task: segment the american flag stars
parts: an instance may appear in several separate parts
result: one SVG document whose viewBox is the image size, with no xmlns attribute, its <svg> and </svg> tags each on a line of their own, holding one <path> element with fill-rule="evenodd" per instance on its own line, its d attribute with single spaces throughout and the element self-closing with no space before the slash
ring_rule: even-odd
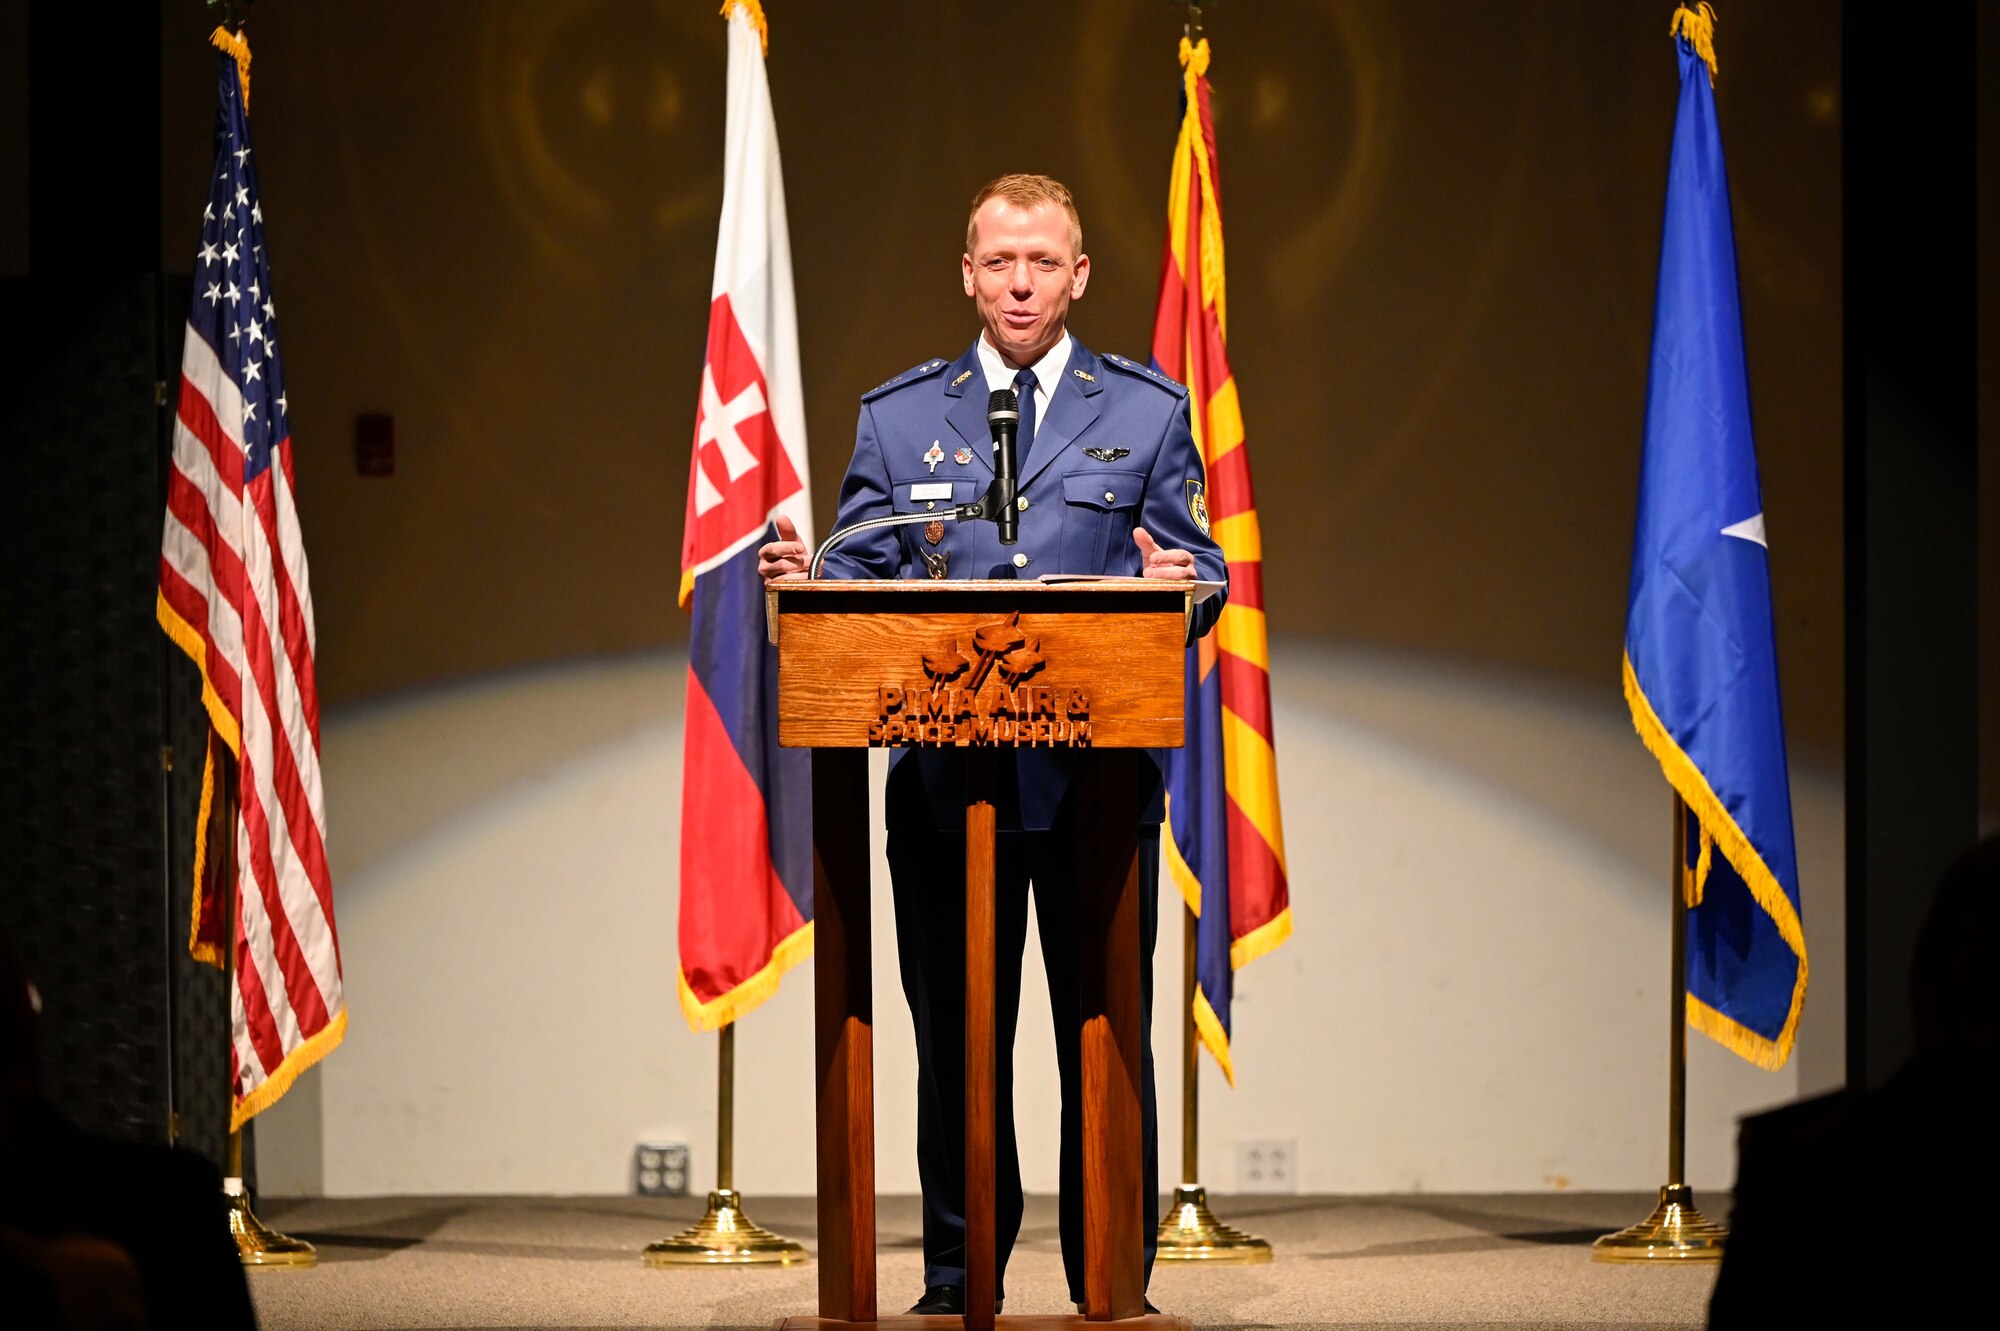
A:
<svg viewBox="0 0 2000 1331">
<path fill-rule="evenodd" d="M 262 232 L 264 218 L 250 149 L 226 128 L 218 145 L 218 168 L 204 212 L 197 268 L 202 277 L 192 331 L 214 346 L 223 371 L 242 390 L 242 445 L 253 469 L 268 464 L 271 449 L 285 437 L 286 419 L 283 384 L 275 346 L 275 310 Z"/>
</svg>

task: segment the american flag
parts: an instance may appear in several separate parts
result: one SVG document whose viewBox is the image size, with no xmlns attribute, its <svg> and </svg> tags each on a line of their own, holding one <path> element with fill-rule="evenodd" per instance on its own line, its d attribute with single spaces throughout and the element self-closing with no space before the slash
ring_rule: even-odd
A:
<svg viewBox="0 0 2000 1331">
<path fill-rule="evenodd" d="M 339 1044 L 347 1021 L 326 851 L 325 805 L 320 768 L 312 602 L 294 495 L 292 446 L 256 166 L 247 125 L 245 76 L 227 53 L 221 58 L 215 165 L 203 222 L 180 385 L 161 562 L 158 615 L 166 632 L 200 667 L 212 731 L 202 801 L 206 813 L 216 787 L 216 743 L 227 746 L 237 762 L 232 1019 L 232 1128 L 276 1101 L 299 1073 Z M 232 932 L 215 899 L 203 900 L 205 844 L 198 846 L 194 952 L 219 966 Z"/>
</svg>

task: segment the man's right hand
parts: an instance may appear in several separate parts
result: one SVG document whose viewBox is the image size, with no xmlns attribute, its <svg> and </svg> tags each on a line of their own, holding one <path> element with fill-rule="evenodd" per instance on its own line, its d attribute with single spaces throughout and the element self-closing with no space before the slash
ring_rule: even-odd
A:
<svg viewBox="0 0 2000 1331">
<path fill-rule="evenodd" d="M 803 580 L 807 575 L 809 553 L 806 547 L 798 538 L 796 527 L 789 518 L 781 515 L 776 518 L 778 540 L 764 544 L 759 550 L 759 572 L 764 581 Z"/>
</svg>

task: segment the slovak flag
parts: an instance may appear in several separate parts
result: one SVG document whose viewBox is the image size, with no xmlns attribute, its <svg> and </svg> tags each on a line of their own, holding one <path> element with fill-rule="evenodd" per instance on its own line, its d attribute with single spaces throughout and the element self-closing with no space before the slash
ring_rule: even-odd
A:
<svg viewBox="0 0 2000 1331">
<path fill-rule="evenodd" d="M 693 612 L 685 729 L 679 908 L 679 991 L 684 1015 L 698 1033 L 726 1026 L 773 994 L 783 973 L 811 953 L 810 752 L 777 747 L 776 652 L 767 642 L 757 547 L 775 536 L 774 518 L 787 516 L 809 545 L 812 539 L 794 295 L 780 161 L 765 66 L 766 23 L 757 0 L 739 0 L 723 7 L 729 34 L 724 190 L 708 333 L 689 477 L 680 602 Z"/>
</svg>

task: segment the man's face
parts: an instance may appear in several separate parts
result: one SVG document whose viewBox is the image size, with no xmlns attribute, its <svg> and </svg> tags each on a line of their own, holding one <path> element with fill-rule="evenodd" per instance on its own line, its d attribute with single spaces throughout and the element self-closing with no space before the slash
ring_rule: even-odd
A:
<svg viewBox="0 0 2000 1331">
<path fill-rule="evenodd" d="M 1047 202 L 1025 209 L 997 196 L 984 203 L 975 215 L 974 250 L 962 257 L 965 291 L 973 300 L 989 341 L 1016 369 L 1030 366 L 1063 336 L 1069 303 L 1083 295 L 1089 272 L 1089 257 L 1074 252 L 1069 215 L 1062 207 Z"/>
</svg>

